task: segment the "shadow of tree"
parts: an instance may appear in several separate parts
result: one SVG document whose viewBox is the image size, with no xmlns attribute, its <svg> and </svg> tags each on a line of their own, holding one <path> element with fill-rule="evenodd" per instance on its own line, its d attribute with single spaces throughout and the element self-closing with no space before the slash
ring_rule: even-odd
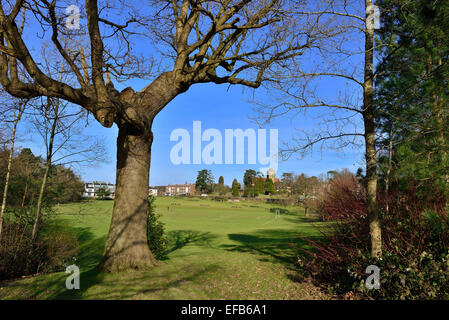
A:
<svg viewBox="0 0 449 320">
<path fill-rule="evenodd" d="M 193 244 L 203 246 L 210 246 L 213 239 L 217 237 L 209 232 L 203 232 L 192 230 L 175 230 L 167 233 L 168 245 L 169 246 L 168 253 L 178 250 L 184 247 L 189 244 Z"/>
<path fill-rule="evenodd" d="M 300 254 L 300 249 L 308 247 L 308 243 L 300 235 L 298 231 L 281 229 L 268 229 L 264 230 L 260 230 L 254 233 L 248 234 L 228 234 L 229 239 L 238 243 L 236 244 L 232 244 L 222 245 L 223 248 L 229 251 L 249 252 L 250 253 L 259 255 L 261 261 L 272 261 L 280 263 L 289 268 L 293 268 L 295 262 Z M 320 237 L 308 237 L 315 240 Z"/>
<path fill-rule="evenodd" d="M 305 225 L 303 224 L 321 223 L 322 222 L 318 217 L 314 216 L 310 216 L 308 217 L 296 215 L 295 216 L 291 215 L 292 216 L 283 217 L 284 220 L 288 222 L 301 224 Z"/>
<path fill-rule="evenodd" d="M 98 284 L 102 283 L 105 274 L 98 271 L 97 267 L 95 267 L 80 273 L 80 290 L 67 290 L 65 287 L 65 276 L 62 283 L 60 284 L 62 288 L 49 297 L 51 299 L 61 300 L 74 299 L 83 299 L 85 294 L 88 289 Z M 98 261 L 95 262 L 98 263 Z"/>
<path fill-rule="evenodd" d="M 172 268 L 168 270 L 162 266 L 132 271 L 122 272 L 114 274 L 98 272 L 96 267 L 81 273 L 80 278 L 80 290 L 67 290 L 65 284 L 67 274 L 63 273 L 58 273 L 36 278 L 31 282 L 20 281 L 11 283 L 3 288 L 7 290 L 9 286 L 17 292 L 21 292 L 21 298 L 30 300 L 43 298 L 47 299 L 62 300 L 97 299 L 146 299 L 150 298 L 157 299 L 179 299 L 179 297 L 171 294 L 180 292 L 180 288 L 190 282 L 196 283 L 200 283 L 206 274 L 219 272 L 221 266 L 216 263 L 205 265 L 192 265 L 183 272 Z M 177 289 L 172 292 L 171 289 Z M 47 292 L 51 293 L 49 296 Z"/>
</svg>

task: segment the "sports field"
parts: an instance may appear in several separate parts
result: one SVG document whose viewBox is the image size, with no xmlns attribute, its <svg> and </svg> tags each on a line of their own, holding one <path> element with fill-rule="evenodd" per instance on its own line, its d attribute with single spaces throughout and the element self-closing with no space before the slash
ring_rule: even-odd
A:
<svg viewBox="0 0 449 320">
<path fill-rule="evenodd" d="M 95 201 L 62 205 L 56 208 L 57 219 L 61 219 L 75 231 L 80 243 L 80 250 L 76 262 L 81 271 L 81 290 L 67 290 L 65 286 L 66 273 L 62 272 L 32 277 L 4 283 L 0 288 L 0 298 L 41 299 L 244 299 L 326 299 L 311 283 L 296 281 L 294 266 L 300 247 L 305 245 L 300 236 L 318 236 L 314 225 L 318 223 L 314 218 L 305 217 L 301 207 L 287 207 L 288 212 L 278 216 L 268 209 L 277 206 L 248 201 L 234 202 L 219 202 L 207 199 L 162 197 L 155 200 L 156 212 L 161 214 L 167 231 L 170 251 L 167 258 L 151 269 L 114 274 L 98 273 L 95 268 L 100 259 L 108 231 L 112 210 L 113 201 Z"/>
</svg>

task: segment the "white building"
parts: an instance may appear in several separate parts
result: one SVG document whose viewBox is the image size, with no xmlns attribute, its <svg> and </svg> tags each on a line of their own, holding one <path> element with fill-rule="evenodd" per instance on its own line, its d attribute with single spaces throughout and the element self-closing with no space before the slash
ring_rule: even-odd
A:
<svg viewBox="0 0 449 320">
<path fill-rule="evenodd" d="M 83 197 L 88 198 L 97 198 L 99 189 L 102 188 L 110 192 L 109 198 L 115 198 L 115 193 L 116 189 L 115 184 L 102 182 L 92 182 L 90 183 L 86 183 L 84 184 L 84 188 Z M 149 187 L 149 195 L 157 196 L 158 194 L 158 189 L 157 189 L 153 187 Z"/>
<path fill-rule="evenodd" d="M 169 185 L 165 187 L 165 195 L 168 196 L 181 196 L 194 195 L 195 193 L 195 184 L 192 184 L 186 183 L 182 185 Z"/>
<path fill-rule="evenodd" d="M 90 183 L 86 183 L 84 184 L 84 188 L 83 197 L 90 198 L 96 198 L 98 193 L 99 188 L 100 189 L 104 189 L 108 191 L 110 195 L 109 194 L 110 199 L 115 197 L 115 185 L 110 183 L 102 182 L 92 182 Z"/>
</svg>

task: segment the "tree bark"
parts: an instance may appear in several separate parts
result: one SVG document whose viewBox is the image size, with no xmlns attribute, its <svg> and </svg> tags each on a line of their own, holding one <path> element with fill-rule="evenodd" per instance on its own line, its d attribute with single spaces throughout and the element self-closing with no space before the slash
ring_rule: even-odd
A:
<svg viewBox="0 0 449 320">
<path fill-rule="evenodd" d="M 117 140 L 117 155 L 116 194 L 110 228 L 102 260 L 99 267 L 103 271 L 114 272 L 132 268 L 137 269 L 147 266 L 154 266 L 156 262 L 148 246 L 147 230 L 148 191 L 151 148 L 153 137 L 150 130 L 144 133 L 137 132 L 125 125 L 119 127 L 119 132 Z"/>
<path fill-rule="evenodd" d="M 375 140 L 375 112 L 373 88 L 374 76 L 373 59 L 374 61 L 374 8 L 372 0 L 365 0 L 366 14 L 365 49 L 365 63 L 364 86 L 364 99 L 363 116 L 365 132 L 364 136 L 365 140 L 366 152 L 365 156 L 366 162 L 366 175 L 367 197 L 366 210 L 369 221 L 369 225 L 371 241 L 371 256 L 377 258 L 381 257 L 382 253 L 381 227 L 376 203 L 377 195 L 377 158 Z"/>
<path fill-rule="evenodd" d="M 147 236 L 147 220 L 150 160 L 153 137 L 151 129 L 154 118 L 167 104 L 179 94 L 185 92 L 188 87 L 179 83 L 173 73 L 168 72 L 161 75 L 139 93 L 135 93 L 131 90 L 124 90 L 121 94 L 121 99 L 134 106 L 127 110 L 127 117 L 133 121 L 116 121 L 119 131 L 117 145 L 116 192 L 111 223 L 102 259 L 99 265 L 99 269 L 106 272 L 114 272 L 129 269 L 137 269 L 155 265 L 156 261 L 149 248 Z"/>
<path fill-rule="evenodd" d="M 392 168 L 393 145 L 393 127 L 392 123 L 390 128 L 389 135 L 389 139 L 388 156 L 388 160 L 386 176 L 385 181 L 385 211 L 388 216 L 389 212 L 389 191 L 390 179 Z"/>
<path fill-rule="evenodd" d="M 42 180 L 38 198 L 37 206 L 36 210 L 35 219 L 33 225 L 32 234 L 31 238 L 33 242 L 34 241 L 36 237 L 39 223 L 40 222 L 40 218 L 42 207 L 43 198 L 45 191 L 47 183 L 49 172 L 51 165 L 51 159 L 47 154 L 47 158 L 45 166 L 44 175 Z"/>
</svg>

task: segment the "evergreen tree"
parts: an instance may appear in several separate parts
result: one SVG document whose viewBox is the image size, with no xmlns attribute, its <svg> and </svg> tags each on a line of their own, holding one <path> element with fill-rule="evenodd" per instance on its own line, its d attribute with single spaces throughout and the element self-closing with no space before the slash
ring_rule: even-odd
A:
<svg viewBox="0 0 449 320">
<path fill-rule="evenodd" d="M 243 180 L 245 188 L 248 187 L 250 187 L 254 185 L 254 182 L 257 175 L 257 173 L 256 171 L 252 169 L 247 169 L 249 170 L 246 170 L 244 175 Z"/>
<path fill-rule="evenodd" d="M 408 186 L 411 180 L 418 183 L 418 189 L 422 192 L 434 192 L 436 185 L 441 191 L 448 192 L 449 148 L 449 133 L 445 126 L 449 117 L 449 63 L 449 38 L 446 33 L 449 28 L 449 2 L 445 0 L 428 1 L 424 0 L 383 0 L 378 2 L 382 13 L 383 23 L 378 35 L 378 46 L 382 46 L 381 57 L 376 85 L 377 104 L 379 109 L 377 121 L 380 136 L 384 138 L 379 141 L 380 148 L 384 150 L 379 160 L 380 173 L 385 177 L 384 181 L 394 180 Z"/>
<path fill-rule="evenodd" d="M 198 190 L 202 193 L 211 193 L 213 188 L 214 178 L 211 171 L 206 169 L 202 169 L 204 170 L 198 171 L 198 174 L 195 186 L 196 186 L 196 190 Z"/>
<path fill-rule="evenodd" d="M 234 197 L 238 197 L 239 195 L 240 183 L 236 180 L 238 179 L 234 179 L 232 185 L 232 194 Z"/>
<path fill-rule="evenodd" d="M 265 193 L 266 195 L 270 194 L 274 194 L 276 192 L 274 184 L 272 180 L 268 178 L 265 181 Z"/>
<path fill-rule="evenodd" d="M 263 194 L 265 190 L 265 182 L 263 177 L 256 177 L 255 179 L 254 188 L 254 192 L 256 195 L 261 194 Z"/>
<path fill-rule="evenodd" d="M 244 186 L 244 192 L 243 196 L 246 197 L 254 197 L 255 195 L 255 187 L 254 189 L 257 173 L 256 171 L 252 169 L 247 169 L 249 170 L 246 170 L 243 178 Z"/>
</svg>

